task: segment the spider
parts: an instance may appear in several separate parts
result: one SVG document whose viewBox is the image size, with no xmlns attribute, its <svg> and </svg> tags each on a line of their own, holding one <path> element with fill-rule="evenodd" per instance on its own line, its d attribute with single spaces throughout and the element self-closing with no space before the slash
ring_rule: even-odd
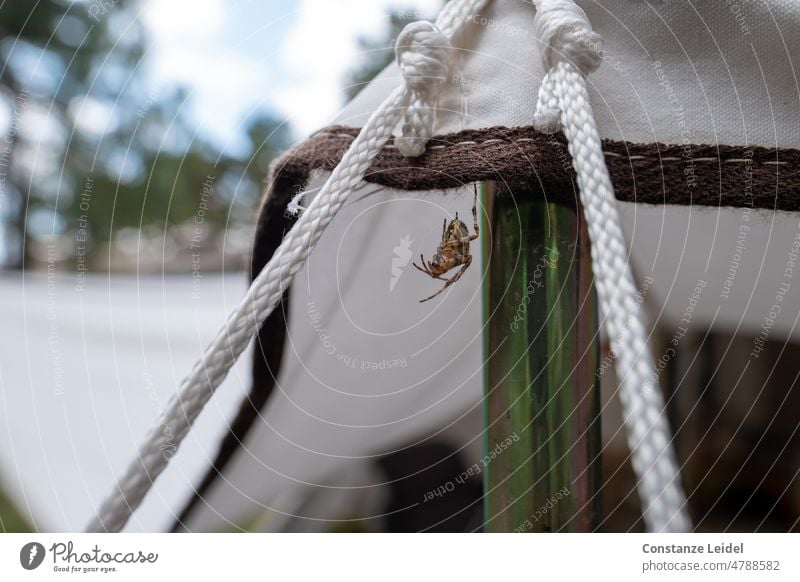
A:
<svg viewBox="0 0 800 582">
<path fill-rule="evenodd" d="M 412 263 L 414 267 L 435 279 L 446 281 L 441 289 L 429 297 L 420 300 L 420 303 L 425 302 L 437 296 L 454 283 L 459 280 L 472 262 L 472 257 L 470 253 L 470 243 L 479 237 L 479 229 L 477 217 L 477 187 L 474 186 L 474 198 L 472 210 L 474 226 L 474 234 L 470 235 L 466 224 L 458 219 L 458 212 L 448 226 L 446 218 L 443 223 L 442 239 L 430 261 L 426 262 L 422 254 L 420 256 L 422 266 Z M 462 267 L 455 275 L 449 278 L 442 277 L 443 274 L 458 266 Z"/>
</svg>

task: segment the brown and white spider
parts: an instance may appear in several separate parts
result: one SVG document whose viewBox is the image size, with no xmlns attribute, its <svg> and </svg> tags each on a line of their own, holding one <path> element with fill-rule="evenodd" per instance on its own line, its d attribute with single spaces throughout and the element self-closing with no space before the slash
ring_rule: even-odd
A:
<svg viewBox="0 0 800 582">
<path fill-rule="evenodd" d="M 459 280 L 473 260 L 470 251 L 470 243 L 479 237 L 479 229 L 477 217 L 477 187 L 474 186 L 474 198 L 472 210 L 474 234 L 470 235 L 468 228 L 465 223 L 458 219 L 458 212 L 448 226 L 446 218 L 443 224 L 442 239 L 430 261 L 426 262 L 422 254 L 420 256 L 422 266 L 412 263 L 417 268 L 431 277 L 445 282 L 442 288 L 434 294 L 419 301 L 424 302 L 434 298 L 454 283 Z M 462 268 L 451 278 L 442 277 L 443 274 L 458 266 Z"/>
</svg>

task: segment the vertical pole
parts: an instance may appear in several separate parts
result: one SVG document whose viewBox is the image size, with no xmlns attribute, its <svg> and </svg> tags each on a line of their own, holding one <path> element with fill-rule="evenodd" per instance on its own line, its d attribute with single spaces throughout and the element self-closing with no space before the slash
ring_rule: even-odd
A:
<svg viewBox="0 0 800 582">
<path fill-rule="evenodd" d="M 545 201 L 539 192 L 499 192 L 494 184 L 483 185 L 484 206 L 490 214 L 491 237 L 484 254 L 488 271 L 484 307 L 487 321 L 485 403 L 486 425 L 486 454 L 484 458 L 485 530 L 494 532 L 594 531 L 600 519 L 600 464 L 599 343 L 596 296 L 593 288 L 588 235 L 582 215 L 570 201 Z"/>
</svg>

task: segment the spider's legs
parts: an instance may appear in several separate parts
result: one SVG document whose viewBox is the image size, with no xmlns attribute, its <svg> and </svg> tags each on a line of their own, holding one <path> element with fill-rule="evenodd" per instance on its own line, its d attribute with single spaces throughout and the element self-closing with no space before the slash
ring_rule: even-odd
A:
<svg viewBox="0 0 800 582">
<path fill-rule="evenodd" d="M 438 278 L 438 275 L 436 275 L 431 267 L 430 263 L 425 261 L 424 257 L 421 254 L 420 258 L 424 267 L 426 271 L 430 276 L 434 278 Z"/>
<path fill-rule="evenodd" d="M 420 260 L 422 264 L 422 267 L 412 262 L 412 264 L 414 267 L 430 276 L 431 278 L 443 280 L 448 280 L 438 275 L 436 275 L 431 268 L 429 263 L 426 262 L 422 254 L 420 256 Z"/>
<path fill-rule="evenodd" d="M 445 241 L 446 231 L 447 220 L 445 217 L 443 220 L 442 236 L 441 239 L 443 243 Z"/>
<path fill-rule="evenodd" d="M 428 301 L 434 298 L 444 291 L 448 286 L 450 284 L 449 280 L 441 289 L 432 295 L 426 298 L 419 301 L 421 303 Z"/>
<path fill-rule="evenodd" d="M 424 299 L 420 300 L 420 303 L 428 301 L 434 298 L 440 294 L 444 291 L 451 285 L 459 280 L 466 270 L 470 265 L 472 261 L 472 255 L 467 255 L 466 259 L 461 268 L 452 278 L 448 279 L 441 278 L 445 281 L 445 283 L 442 288 L 434 294 Z"/>
<path fill-rule="evenodd" d="M 454 283 L 459 280 L 464 273 L 471 264 L 472 260 L 472 255 L 467 255 L 463 264 L 460 270 L 452 278 L 448 280 L 446 286 Z"/>
<path fill-rule="evenodd" d="M 449 280 L 439 274 L 437 275 L 432 269 L 429 263 L 426 262 L 422 254 L 420 256 L 420 260 L 423 266 L 421 267 L 415 263 L 412 262 L 412 265 L 432 278 L 437 279 L 444 281 Z"/>
<path fill-rule="evenodd" d="M 475 240 L 480 235 L 481 231 L 480 227 L 478 225 L 478 188 L 474 183 L 472 186 L 475 190 L 475 196 L 472 200 L 472 228 L 476 233 L 464 238 L 460 242 L 471 242 Z"/>
<path fill-rule="evenodd" d="M 479 226 L 477 214 L 477 187 L 478 186 L 474 185 L 474 197 L 472 210 L 473 220 L 473 224 L 474 234 L 468 236 L 461 239 L 460 238 L 460 242 L 466 243 L 478 239 L 480 231 Z"/>
<path fill-rule="evenodd" d="M 412 263 L 413 266 L 419 270 L 433 277 L 432 273 L 430 272 L 429 268 L 424 259 L 424 255 L 420 254 L 420 259 L 422 266 L 422 267 L 413 262 Z"/>
</svg>

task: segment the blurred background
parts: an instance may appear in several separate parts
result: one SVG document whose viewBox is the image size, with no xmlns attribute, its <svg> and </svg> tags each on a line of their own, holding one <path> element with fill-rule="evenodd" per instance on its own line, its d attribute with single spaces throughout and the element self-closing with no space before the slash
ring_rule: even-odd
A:
<svg viewBox="0 0 800 582">
<path fill-rule="evenodd" d="M 92 508 L 83 479 L 76 480 L 74 493 L 85 501 L 60 506 L 51 491 L 71 488 L 68 479 L 54 477 L 76 469 L 76 456 L 58 448 L 62 442 L 72 451 L 98 447 L 96 440 L 69 433 L 69 414 L 90 405 L 111 419 L 119 406 L 96 400 L 106 384 L 122 392 L 120 376 L 128 374 L 153 397 L 149 407 L 131 401 L 125 417 L 110 421 L 109 441 L 102 446 L 112 460 L 114 425 L 150 424 L 169 396 L 175 382 L 244 291 L 247 263 L 262 184 L 274 155 L 328 123 L 337 110 L 393 58 L 392 41 L 405 22 L 435 15 L 441 0 L 348 0 L 344 5 L 323 0 L 38 0 L 0 3 L 0 292 L 3 298 L 0 367 L 0 531 L 79 529 Z M 204 470 L 220 429 L 200 424 L 200 448 L 188 447 L 189 466 Z M 219 415 L 229 415 L 236 400 L 237 386 L 221 393 Z M 129 356 L 111 346 L 137 341 Z M 245 373 L 228 381 L 243 389 L 249 383 Z M 161 340 L 166 358 L 153 358 Z"/>
<path fill-rule="evenodd" d="M 66 270 L 97 271 L 179 272 L 193 269 L 189 250 L 203 249 L 203 270 L 241 269 L 263 178 L 273 154 L 325 124 L 342 104 L 391 59 L 390 41 L 401 22 L 434 11 L 439 1 L 349 2 L 346 11 L 324 2 L 284 0 L 265 4 L 248 0 L 98 0 L 92 1 L 42 0 L 32 3 L 4 3 L 0 9 L 0 129 L 3 133 L 0 264 L 6 269 L 35 269 L 52 262 Z"/>
<path fill-rule="evenodd" d="M 275 155 L 328 123 L 338 109 L 393 58 L 392 41 L 406 22 L 434 16 L 442 0 L 82 0 L 37 0 L 0 3 L 0 321 L 0 531 L 81 530 L 111 480 L 129 460 L 130 446 L 161 411 L 173 389 L 245 290 L 247 263 L 263 180 Z M 700 530 L 797 530 L 800 512 L 797 360 L 800 346 L 782 340 L 769 347 L 756 366 L 740 370 L 754 333 L 709 331 L 698 324 L 690 331 L 664 371 L 663 384 L 674 404 L 670 412 L 694 516 Z M 204 473 L 242 394 L 250 387 L 248 356 L 244 357 L 207 408 L 158 488 L 132 520 L 131 530 L 163 529 L 187 495 L 186 485 Z M 419 483 L 405 481 L 411 491 L 391 490 L 365 509 L 360 498 L 335 515 L 382 514 L 459 473 L 474 460 L 453 455 L 464 435 L 448 435 L 448 439 L 379 460 L 375 468 L 389 477 L 419 472 Z M 603 387 L 605 529 L 616 532 L 643 528 L 611 372 Z M 408 512 L 382 522 L 359 521 L 365 529 L 415 531 L 436 523 L 453 532 L 480 526 L 481 483 L 475 480 L 431 514 Z M 663 325 L 655 332 L 655 354 L 661 354 L 675 330 Z M 468 419 L 470 436 L 481 430 L 479 413 Z M 352 523 L 331 521 L 330 530 L 352 529 Z M 300 518 L 289 530 L 311 527 Z M 337 506 L 346 502 L 338 498 L 321 502 Z M 94 425 L 76 431 L 89 416 Z"/>
</svg>

